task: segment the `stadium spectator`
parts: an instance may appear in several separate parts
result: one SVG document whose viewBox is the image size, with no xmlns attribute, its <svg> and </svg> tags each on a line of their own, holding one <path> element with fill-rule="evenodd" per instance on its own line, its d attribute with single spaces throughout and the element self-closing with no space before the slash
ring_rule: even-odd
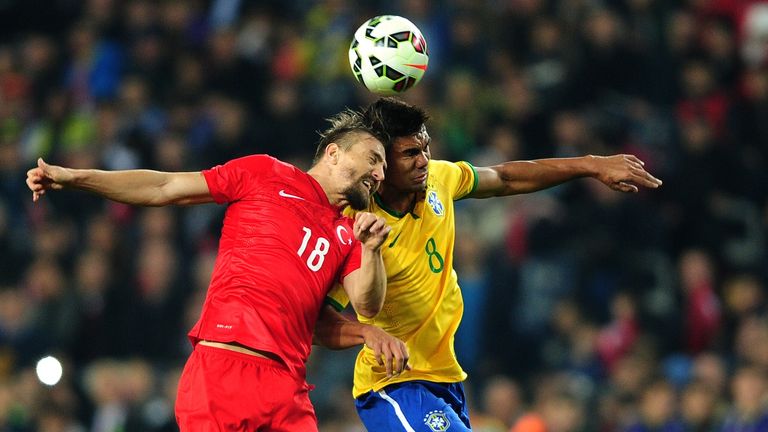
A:
<svg viewBox="0 0 768 432">
<path fill-rule="evenodd" d="M 239 121 L 211 110 L 213 100 L 235 101 L 246 135 L 264 137 L 264 141 L 248 143 L 248 152 L 267 153 L 307 170 L 311 166 L 308 144 L 333 112 L 371 102 L 373 97 L 350 76 L 347 58 L 350 37 L 359 24 L 381 10 L 405 16 L 418 25 L 429 44 L 430 62 L 425 79 L 400 97 L 417 106 L 428 107 L 433 116 L 433 157 L 449 156 L 448 137 L 457 148 L 472 147 L 467 161 L 482 167 L 497 161 L 614 153 L 634 153 L 666 183 L 660 190 L 623 199 L 594 182 L 571 182 L 538 194 L 485 201 L 463 200 L 456 205 L 458 242 L 469 237 L 480 239 L 486 254 L 471 265 L 488 272 L 488 301 L 480 315 L 464 317 L 481 325 L 487 337 L 473 342 L 478 360 L 467 381 L 479 396 L 492 376 L 503 375 L 520 383 L 523 394 L 534 394 L 540 384 L 527 378 L 575 370 L 589 388 L 590 430 L 613 432 L 625 426 L 638 409 L 637 390 L 646 378 L 666 372 L 672 358 L 691 368 L 674 377 L 677 386 L 689 379 L 706 381 L 722 404 L 732 403 L 726 387 L 737 365 L 748 359 L 765 364 L 759 320 L 768 314 L 764 297 L 768 237 L 767 134 L 766 4 L 763 0 L 669 1 L 544 1 L 484 2 L 417 0 L 368 2 L 353 9 L 339 1 L 192 1 L 103 0 L 46 2 L 11 0 L 0 4 L 0 255 L 0 429 L 41 430 L 43 425 L 91 426 L 95 403 L 83 389 L 82 372 L 99 360 L 146 357 L 141 348 L 97 337 L 94 326 L 75 324 L 73 349 L 53 350 L 63 343 L 35 332 L 43 304 L 24 290 L 22 281 L 35 257 L 50 256 L 66 288 L 81 303 L 85 291 L 103 291 L 111 324 L 126 327 L 124 299 L 134 294 L 139 245 L 144 244 L 141 210 L 63 190 L 32 206 L 23 183 L 25 169 L 40 156 L 53 163 L 114 170 L 144 167 L 166 171 L 197 171 L 225 160 L 213 150 Z M 178 276 L 171 291 L 178 292 L 183 323 L 159 362 L 152 361 L 155 398 L 160 398 L 167 365 L 181 369 L 190 349 L 184 334 L 196 321 L 211 274 L 224 211 L 219 205 L 175 209 L 173 221 L 178 239 L 165 238 L 178 258 Z M 679 316 L 683 306 L 677 269 L 686 250 L 704 252 L 716 274 L 711 289 L 723 308 L 718 334 L 702 354 L 689 355 Z M 596 360 L 595 335 L 610 319 L 610 299 L 618 292 L 630 292 L 637 301 L 638 339 L 610 373 Z M 308 370 L 307 382 L 349 388 L 354 360 L 349 354 L 318 350 Z M 551 292 L 552 308 L 540 313 L 543 334 L 531 334 L 520 313 L 529 303 L 518 300 L 535 274 Z M 34 361 L 52 353 L 64 363 L 64 378 L 53 388 L 34 382 Z M 551 318 L 563 300 L 575 302 L 583 317 L 568 335 L 553 331 Z M 707 95 L 692 97 L 692 82 L 681 79 L 688 64 L 704 63 L 712 78 Z M 335 391 L 312 391 L 322 431 L 338 411 Z M 585 75 L 587 55 L 603 60 L 618 56 L 631 59 L 631 65 L 608 64 L 631 73 Z M 469 100 L 448 103 L 448 77 L 463 76 L 470 80 Z M 717 94 L 727 101 L 720 131 L 709 122 L 706 103 Z M 546 263 L 567 273 L 532 272 L 545 253 L 557 251 Z M 102 257 L 90 275 L 82 275 L 83 255 Z M 98 296 L 88 294 L 87 310 L 77 308 L 78 315 L 97 311 Z M 69 394 L 69 401 L 29 398 L 31 394 Z M 91 41 L 75 51 L 70 35 L 86 34 Z M 109 283 L 97 289 L 98 268 L 107 265 Z M 676 107 L 692 107 L 690 121 L 682 122 Z M 472 114 L 454 125 L 444 120 L 459 112 Z M 344 429 L 363 430 L 358 420 L 343 419 Z M 239 82 L 221 82 L 227 70 L 244 79 Z"/>
</svg>

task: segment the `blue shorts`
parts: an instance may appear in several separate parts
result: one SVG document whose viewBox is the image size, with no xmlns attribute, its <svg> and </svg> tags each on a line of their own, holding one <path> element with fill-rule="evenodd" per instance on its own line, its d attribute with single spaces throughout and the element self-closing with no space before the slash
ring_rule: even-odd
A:
<svg viewBox="0 0 768 432">
<path fill-rule="evenodd" d="M 357 411 L 367 430 L 381 432 L 391 431 L 422 432 L 438 432 L 449 431 L 454 432 L 471 431 L 464 390 L 462 383 L 436 383 L 425 381 L 411 381 L 390 385 L 378 392 L 369 392 L 356 399 Z"/>
</svg>

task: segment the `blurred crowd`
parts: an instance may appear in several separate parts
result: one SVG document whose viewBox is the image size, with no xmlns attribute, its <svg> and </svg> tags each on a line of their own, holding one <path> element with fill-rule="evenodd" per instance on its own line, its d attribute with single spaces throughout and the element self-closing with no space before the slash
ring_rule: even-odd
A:
<svg viewBox="0 0 768 432">
<path fill-rule="evenodd" d="M 307 168 L 325 118 L 346 107 L 358 107 L 374 99 L 352 77 L 346 57 L 352 33 L 364 20 L 379 14 L 402 14 L 417 24 L 427 39 L 431 63 L 423 81 L 403 97 L 429 110 L 434 157 L 488 165 L 515 159 L 633 153 L 665 184 L 658 190 L 623 196 L 592 180 L 580 180 L 528 196 L 457 202 L 456 265 L 465 300 L 464 320 L 456 339 L 456 351 L 467 372 L 474 430 L 482 432 L 747 432 L 768 431 L 768 317 L 766 306 L 768 219 L 768 2 L 749 0 L 395 0 L 366 2 L 287 0 L 8 0 L 0 2 L 0 407 L 0 432 L 143 432 L 175 430 L 172 411 L 177 376 L 191 348 L 185 334 L 199 314 L 214 261 L 223 209 L 215 205 L 190 208 L 133 208 L 66 191 L 51 193 L 34 205 L 23 179 L 38 157 L 66 166 L 117 169 L 201 170 L 245 154 L 267 153 Z M 354 350 L 332 352 L 316 348 L 308 368 L 321 431 L 361 431 L 350 396 Z M 41 385 L 35 373 L 36 360 L 51 354 L 63 361 L 64 376 L 56 386 Z"/>
</svg>

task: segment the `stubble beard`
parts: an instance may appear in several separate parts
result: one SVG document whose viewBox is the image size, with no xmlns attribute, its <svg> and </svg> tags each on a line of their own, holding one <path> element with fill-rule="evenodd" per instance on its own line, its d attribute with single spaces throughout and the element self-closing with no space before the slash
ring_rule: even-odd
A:
<svg viewBox="0 0 768 432">
<path fill-rule="evenodd" d="M 426 181 L 422 184 L 414 185 L 414 186 L 410 188 L 409 193 L 421 193 L 426 191 L 427 189 L 427 183 Z"/>
<path fill-rule="evenodd" d="M 350 207 L 355 210 L 364 210 L 368 209 L 370 202 L 370 195 L 365 191 L 363 189 L 361 185 L 356 183 L 352 185 L 345 189 L 342 193 L 348 202 Z"/>
</svg>

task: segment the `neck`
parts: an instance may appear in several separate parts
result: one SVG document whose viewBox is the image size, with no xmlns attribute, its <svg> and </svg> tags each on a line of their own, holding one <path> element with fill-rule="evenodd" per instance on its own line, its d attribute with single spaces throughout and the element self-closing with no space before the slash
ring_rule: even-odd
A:
<svg viewBox="0 0 768 432">
<path fill-rule="evenodd" d="M 347 203 L 340 191 L 336 190 L 334 182 L 331 179 L 330 173 L 318 164 L 309 169 L 307 173 L 319 183 L 327 197 L 330 204 L 336 207 L 345 206 Z"/>
<path fill-rule="evenodd" d="M 379 189 L 378 194 L 382 202 L 386 207 L 399 213 L 409 213 L 413 208 L 419 192 L 400 191 L 386 185 L 387 184 L 382 184 Z"/>
</svg>

